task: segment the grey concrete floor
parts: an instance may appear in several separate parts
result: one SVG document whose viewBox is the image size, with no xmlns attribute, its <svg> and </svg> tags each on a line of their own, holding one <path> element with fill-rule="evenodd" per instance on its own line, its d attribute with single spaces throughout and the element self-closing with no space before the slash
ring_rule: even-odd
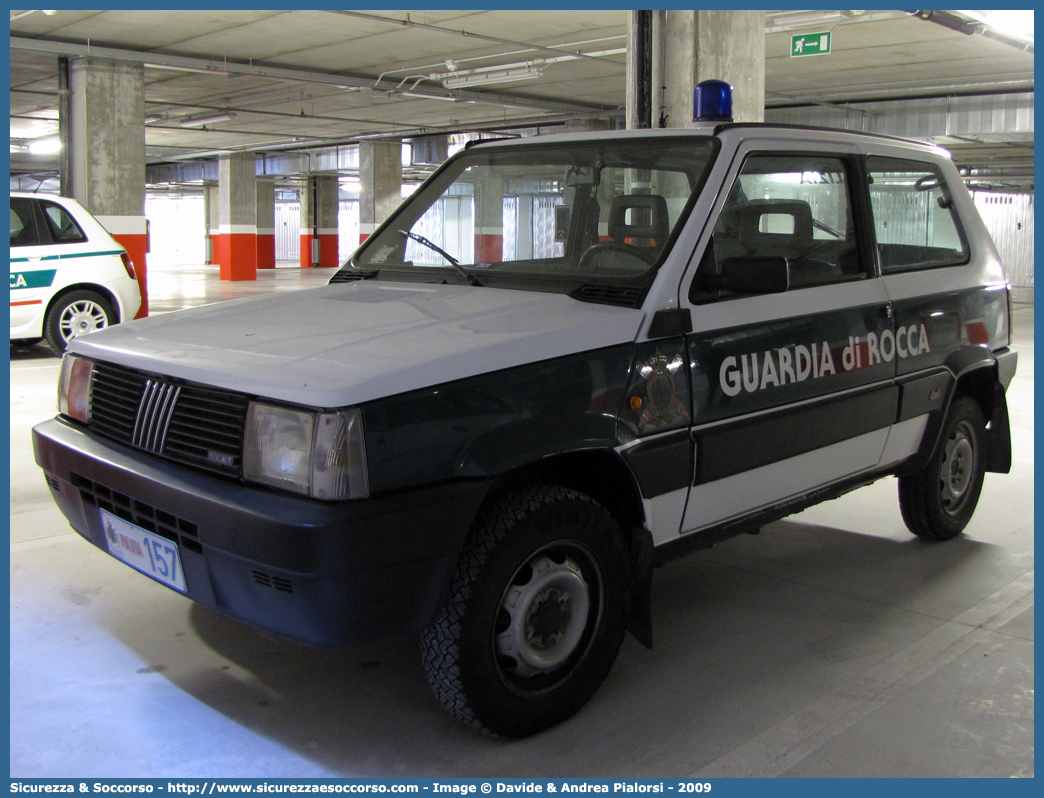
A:
<svg viewBox="0 0 1044 798">
<path fill-rule="evenodd" d="M 926 544 L 907 533 L 899 515 L 894 480 L 885 480 L 770 526 L 758 537 L 742 536 L 658 570 L 653 596 L 656 645 L 650 652 L 628 638 L 606 683 L 587 707 L 571 721 L 531 739 L 508 742 L 475 737 L 445 715 L 427 691 L 415 638 L 401 638 L 353 651 L 319 651 L 269 637 L 192 603 L 91 547 L 71 530 L 54 505 L 32 456 L 29 429 L 53 414 L 59 361 L 42 346 L 11 350 L 11 617 L 10 768 L 12 776 L 200 777 L 323 776 L 444 777 L 926 776 L 1005 777 L 1034 775 L 1033 610 L 1034 539 L 1033 308 L 1031 296 L 1015 306 L 1019 370 L 1009 393 L 1015 464 L 1011 475 L 988 475 L 977 513 L 962 538 L 943 544 Z M 221 284 L 213 267 L 186 267 L 149 274 L 153 313 L 218 299 L 324 283 L 331 270 L 276 269 L 253 283 Z"/>
</svg>

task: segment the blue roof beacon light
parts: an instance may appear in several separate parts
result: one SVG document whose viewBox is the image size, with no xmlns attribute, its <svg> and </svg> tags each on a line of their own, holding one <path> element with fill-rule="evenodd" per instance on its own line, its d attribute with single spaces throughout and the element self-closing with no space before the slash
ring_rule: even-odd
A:
<svg viewBox="0 0 1044 798">
<path fill-rule="evenodd" d="M 693 123 L 710 122 L 717 123 L 732 122 L 732 87 L 726 82 L 719 80 L 705 80 L 695 86 Z"/>
</svg>

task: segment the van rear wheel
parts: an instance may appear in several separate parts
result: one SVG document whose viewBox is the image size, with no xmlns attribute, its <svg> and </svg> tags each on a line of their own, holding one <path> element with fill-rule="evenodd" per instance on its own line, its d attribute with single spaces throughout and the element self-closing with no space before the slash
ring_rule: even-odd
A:
<svg viewBox="0 0 1044 798">
<path fill-rule="evenodd" d="M 47 342 L 56 353 L 63 354 L 69 341 L 82 334 L 104 328 L 115 322 L 115 315 L 109 302 L 96 292 L 85 290 L 71 292 L 59 298 L 48 312 L 45 322 L 45 334 Z"/>
<path fill-rule="evenodd" d="M 973 515 L 982 487 L 985 471 L 985 425 L 980 407 L 973 398 L 961 395 L 955 398 L 950 407 L 942 434 L 942 445 L 930 463 L 918 473 L 899 478 L 899 498 L 903 519 L 910 531 L 922 538 L 938 541 L 950 539 L 961 533 Z"/>
</svg>

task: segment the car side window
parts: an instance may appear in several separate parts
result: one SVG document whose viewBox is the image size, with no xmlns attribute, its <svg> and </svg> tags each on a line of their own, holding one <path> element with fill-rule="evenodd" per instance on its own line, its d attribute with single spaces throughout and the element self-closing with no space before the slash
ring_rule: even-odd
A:
<svg viewBox="0 0 1044 798">
<path fill-rule="evenodd" d="M 52 243 L 58 244 L 69 243 L 78 243 L 88 240 L 82 230 L 70 214 L 61 206 L 55 203 L 43 202 L 41 205 L 51 237 Z"/>
<path fill-rule="evenodd" d="M 719 216 L 711 243 L 716 271 L 721 274 L 723 264 L 732 259 L 742 266 L 755 268 L 766 259 L 786 258 L 790 274 L 789 287 L 793 289 L 857 279 L 867 276 L 860 257 L 852 211 L 846 163 L 842 158 L 799 154 L 754 154 L 748 156 Z"/>
<path fill-rule="evenodd" d="M 12 197 L 10 201 L 10 246 L 34 246 L 41 243 L 38 235 L 33 212 L 32 201 L 24 198 Z"/>
<path fill-rule="evenodd" d="M 950 193 L 940 170 L 928 162 L 872 156 L 867 159 L 871 202 L 877 246 L 882 272 L 887 274 L 967 263 L 969 256 L 967 241 L 959 222 Z"/>
</svg>

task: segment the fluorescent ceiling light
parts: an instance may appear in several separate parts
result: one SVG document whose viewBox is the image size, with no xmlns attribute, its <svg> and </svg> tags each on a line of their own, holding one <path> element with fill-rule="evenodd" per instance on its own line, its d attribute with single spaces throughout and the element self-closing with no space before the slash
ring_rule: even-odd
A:
<svg viewBox="0 0 1044 798">
<path fill-rule="evenodd" d="M 145 68 L 160 70 L 190 73 L 223 76 L 228 76 L 233 73 L 216 69 L 197 67 L 172 65 L 150 62 L 144 62 Z"/>
<path fill-rule="evenodd" d="M 26 10 L 22 11 L 10 11 L 10 21 L 13 21 L 37 12 L 35 10 Z M 56 14 L 57 10 L 43 10 L 42 13 L 47 16 L 52 16 Z"/>
<path fill-rule="evenodd" d="M 421 99 L 427 99 L 454 102 L 458 102 L 457 98 L 440 95 L 432 95 L 413 92 L 402 92 L 400 96 Z"/>
<path fill-rule="evenodd" d="M 55 138 L 47 138 L 33 141 L 29 143 L 29 153 L 37 155 L 53 154 L 61 151 L 61 143 L 59 139 Z"/>
<path fill-rule="evenodd" d="M 542 77 L 542 70 L 534 67 L 526 67 L 496 71 L 482 72 L 444 78 L 442 82 L 443 86 L 448 89 L 464 88 L 477 86 L 524 81 Z"/>
<path fill-rule="evenodd" d="M 768 15 L 773 28 L 785 29 L 808 27 L 831 26 L 842 18 L 842 11 L 810 10 L 812 11 L 781 11 Z"/>
<path fill-rule="evenodd" d="M 962 10 L 958 12 L 984 24 L 1000 32 L 1024 41 L 1034 42 L 1034 10 L 1028 10 L 1002 10 L 968 11 Z"/>
<path fill-rule="evenodd" d="M 183 127 L 195 127 L 234 119 L 237 115 L 233 112 L 224 112 L 222 113 L 214 113 L 193 117 L 187 117 L 181 120 L 179 124 Z"/>
</svg>

